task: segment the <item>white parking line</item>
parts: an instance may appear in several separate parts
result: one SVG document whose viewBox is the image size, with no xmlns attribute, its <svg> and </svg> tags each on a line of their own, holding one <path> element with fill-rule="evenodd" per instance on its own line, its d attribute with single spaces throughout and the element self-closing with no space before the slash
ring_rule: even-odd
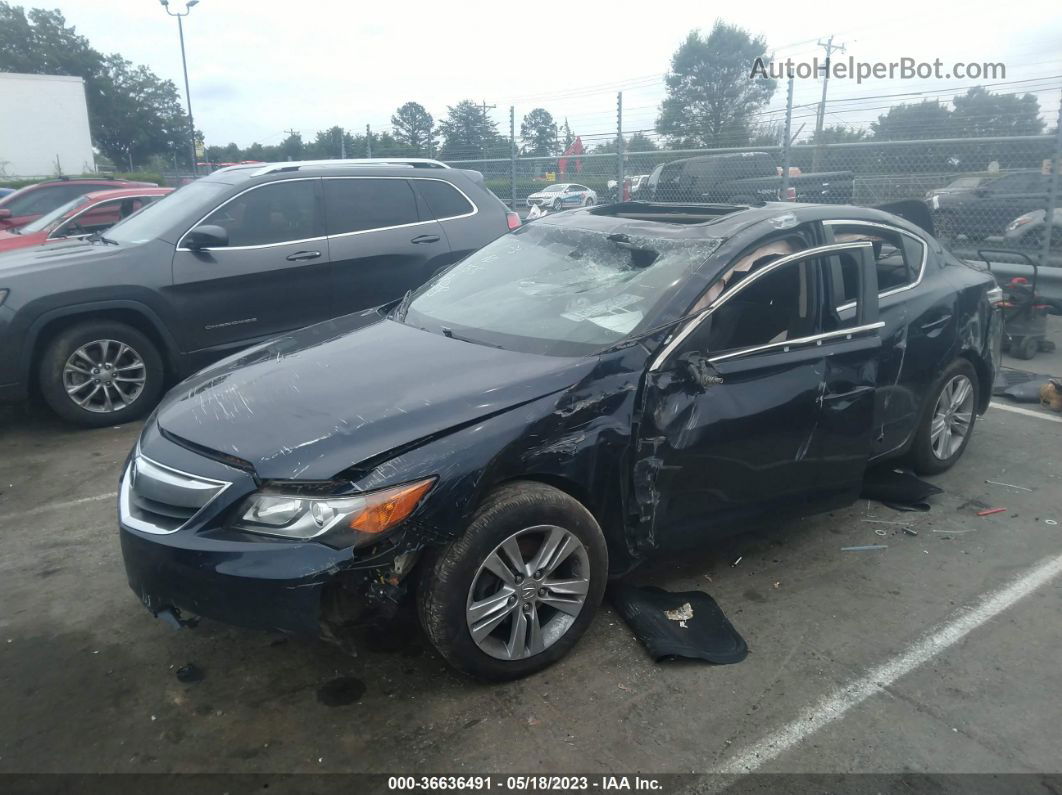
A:
<svg viewBox="0 0 1062 795">
<path fill-rule="evenodd" d="M 1020 407 L 1008 405 L 996 402 L 991 402 L 990 407 L 994 409 L 998 409 L 1024 415 L 1046 420 L 1048 421 L 1062 423 L 1062 419 L 1046 414 L 1042 412 Z"/>
<path fill-rule="evenodd" d="M 741 750 L 717 767 L 714 772 L 729 775 L 751 772 L 771 761 L 827 725 L 838 719 L 870 697 L 886 692 L 886 688 L 900 678 L 944 651 L 975 629 L 1047 583 L 1062 572 L 1062 555 L 1044 560 L 1005 587 L 985 596 L 972 607 L 959 609 L 953 618 L 929 632 L 897 656 L 874 668 L 863 676 L 829 695 L 787 724 Z"/>
<path fill-rule="evenodd" d="M 37 508 L 24 511 L 0 515 L 0 522 L 15 519 L 30 517 L 48 511 L 69 508 L 86 503 L 117 498 L 117 491 L 63 502 L 50 503 L 40 506 Z"/>
</svg>

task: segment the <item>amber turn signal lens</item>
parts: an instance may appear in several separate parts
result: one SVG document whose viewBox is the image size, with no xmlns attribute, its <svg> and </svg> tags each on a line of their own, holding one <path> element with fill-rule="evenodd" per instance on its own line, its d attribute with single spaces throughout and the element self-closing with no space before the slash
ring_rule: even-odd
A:
<svg viewBox="0 0 1062 795">
<path fill-rule="evenodd" d="M 350 520 L 349 527 L 354 530 L 369 534 L 378 534 L 384 532 L 407 518 L 434 483 L 435 478 L 430 478 L 425 480 L 388 489 L 365 495 L 366 505 L 362 511 Z"/>
</svg>

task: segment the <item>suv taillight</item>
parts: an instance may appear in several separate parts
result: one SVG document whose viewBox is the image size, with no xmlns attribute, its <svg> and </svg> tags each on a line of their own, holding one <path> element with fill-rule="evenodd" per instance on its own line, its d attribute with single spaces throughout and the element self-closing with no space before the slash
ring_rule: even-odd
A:
<svg viewBox="0 0 1062 795">
<path fill-rule="evenodd" d="M 783 201 L 791 201 L 795 202 L 797 198 L 797 193 L 795 187 L 791 186 L 788 186 L 783 197 Z"/>
<path fill-rule="evenodd" d="M 506 212 L 507 227 L 511 231 L 521 227 L 521 221 L 519 215 L 515 212 Z"/>
<path fill-rule="evenodd" d="M 996 307 L 1001 307 L 1004 303 L 1004 292 L 1001 287 L 995 286 L 988 289 L 986 293 L 987 299 L 991 306 Z"/>
</svg>

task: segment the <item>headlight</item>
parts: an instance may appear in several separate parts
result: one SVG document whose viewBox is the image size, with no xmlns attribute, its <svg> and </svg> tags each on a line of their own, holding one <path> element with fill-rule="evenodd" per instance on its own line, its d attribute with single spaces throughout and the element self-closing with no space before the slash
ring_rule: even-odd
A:
<svg viewBox="0 0 1062 795">
<path fill-rule="evenodd" d="M 1033 216 L 1020 216 L 1009 224 L 1006 228 L 1006 231 L 1011 231 L 1034 220 Z"/>
<path fill-rule="evenodd" d="M 240 531 L 284 538 L 303 540 L 316 538 L 330 532 L 336 536 L 344 535 L 355 547 L 371 543 L 407 518 L 435 482 L 435 477 L 378 491 L 340 497 L 307 497 L 293 494 L 273 493 L 258 493 L 250 496 L 240 505 L 229 527 Z"/>
</svg>

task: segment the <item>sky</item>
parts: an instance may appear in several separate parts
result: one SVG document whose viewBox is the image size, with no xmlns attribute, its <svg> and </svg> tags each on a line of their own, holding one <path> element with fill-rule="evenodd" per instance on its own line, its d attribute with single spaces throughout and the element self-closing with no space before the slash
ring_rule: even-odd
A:
<svg viewBox="0 0 1062 795">
<path fill-rule="evenodd" d="M 208 144 L 278 144 L 292 128 L 310 139 L 316 131 L 337 124 L 353 131 L 390 129 L 390 115 L 404 101 L 419 101 L 439 120 L 449 106 L 465 98 L 497 107 L 490 112 L 503 133 L 508 131 L 510 105 L 518 117 L 541 105 L 591 143 L 614 135 L 616 92 L 624 91 L 624 131 L 652 130 L 672 54 L 691 29 L 709 31 L 717 16 L 765 38 L 774 57 L 808 61 L 823 50 L 816 43 L 832 34 L 857 61 L 877 62 L 909 57 L 921 61 L 1005 63 L 1006 79 L 992 80 L 830 80 L 827 123 L 863 127 L 897 99 L 874 99 L 885 94 L 928 92 L 947 98 L 981 82 L 1007 82 L 994 91 L 1034 91 L 1053 127 L 1062 89 L 1062 5 L 1055 0 L 1027 0 L 1019 6 L 997 0 L 853 2 L 761 2 L 719 5 L 683 0 L 548 3 L 454 0 L 355 3 L 348 0 L 201 0 L 184 23 L 194 117 Z M 155 0 L 49 0 L 99 51 L 116 52 L 176 82 L 183 94 L 177 24 Z M 810 79 L 795 83 L 795 106 L 818 102 L 822 82 Z M 794 127 L 814 127 L 813 110 L 796 108 Z M 785 92 L 781 85 L 770 106 L 784 108 Z M 172 0 L 171 9 L 183 10 L 183 0 Z"/>
</svg>

